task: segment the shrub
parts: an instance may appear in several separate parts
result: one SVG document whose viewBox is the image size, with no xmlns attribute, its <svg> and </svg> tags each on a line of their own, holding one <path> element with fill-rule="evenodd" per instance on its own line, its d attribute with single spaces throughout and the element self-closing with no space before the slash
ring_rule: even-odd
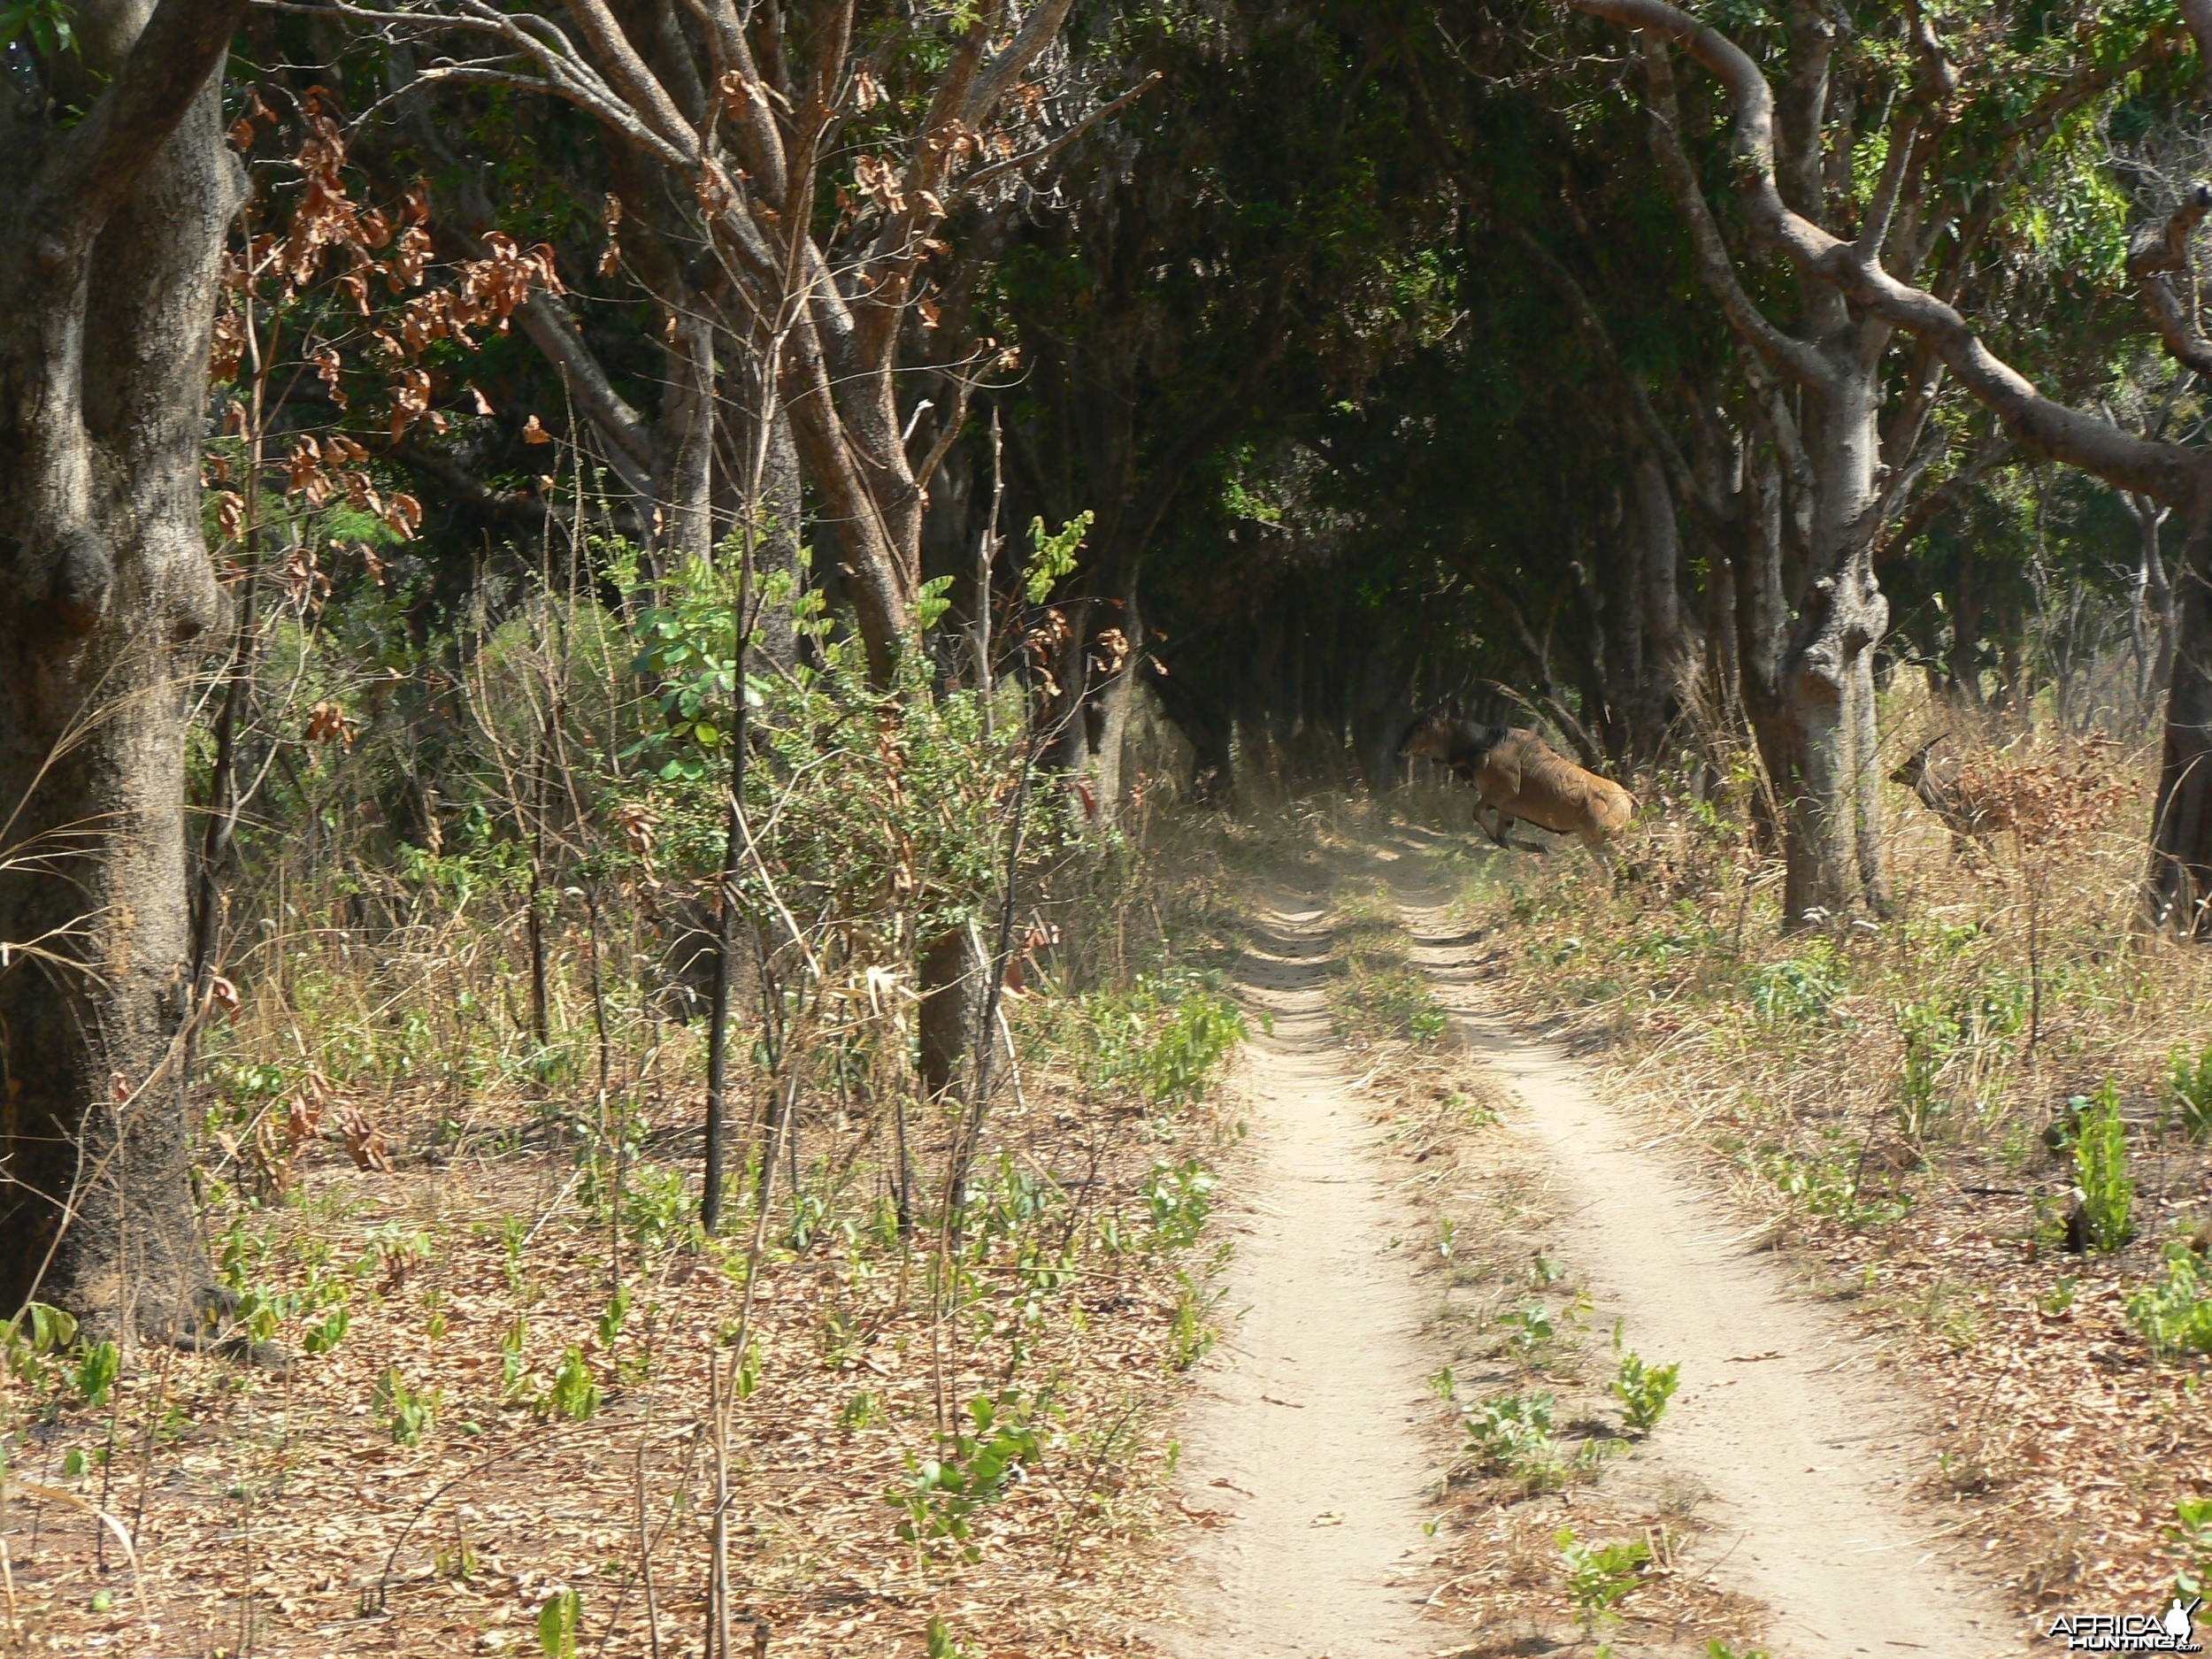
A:
<svg viewBox="0 0 2212 1659">
<path fill-rule="evenodd" d="M 1398 966 L 1374 968 L 1355 964 L 1337 995 L 1339 1029 L 1350 1036 L 1374 1025 L 1406 1041 L 1425 1046 L 1440 1041 L 1449 1031 L 1449 1017 L 1436 1001 L 1426 977 L 1415 968 Z"/>
<path fill-rule="evenodd" d="M 2168 1529 L 2167 1536 L 2184 1558 L 2176 1576 L 2176 1593 L 2184 1597 L 2203 1596 L 2208 1583 L 2212 1581 L 2212 1497 L 2184 1496 L 2177 1502 L 2175 1525 Z"/>
<path fill-rule="evenodd" d="M 1185 1248 L 1196 1240 L 1210 1213 L 1211 1195 L 1218 1179 L 1196 1158 L 1177 1164 L 1157 1163 L 1141 1193 L 1152 1219 L 1154 1245 L 1165 1248 Z"/>
<path fill-rule="evenodd" d="M 438 1390 L 413 1391 L 396 1367 L 388 1367 L 373 1391 L 372 1406 L 374 1415 L 382 1420 L 395 1440 L 408 1447 L 418 1446 L 434 1422 L 439 1401 Z"/>
<path fill-rule="evenodd" d="M 1132 1095 L 1153 1110 L 1186 1108 L 1204 1098 L 1228 1056 L 1248 1033 L 1241 1010 L 1203 977 L 1187 972 L 1141 976 L 1129 990 L 1095 993 L 1083 1000 L 1080 1028 L 1071 1033 L 1072 1046 L 1087 1050 L 1094 1058 L 1082 1071 L 1105 1091 Z"/>
<path fill-rule="evenodd" d="M 1482 1402 L 1464 1417 L 1469 1448 L 1486 1472 L 1509 1472 L 1523 1475 L 1548 1473 L 1557 1466 L 1559 1448 L 1553 1432 L 1555 1396 L 1545 1391 L 1501 1396 Z"/>
<path fill-rule="evenodd" d="M 1678 1385 L 1678 1363 L 1650 1367 L 1633 1351 L 1622 1353 L 1617 1376 L 1609 1389 L 1623 1402 L 1624 1421 L 1631 1429 L 1645 1433 L 1656 1425 Z"/>
<path fill-rule="evenodd" d="M 2201 1142 L 2212 1141 L 2212 1042 L 2206 1043 L 2193 1058 L 2185 1048 L 2177 1047 L 2169 1057 L 2166 1094 L 2182 1129 L 2192 1140 Z"/>
<path fill-rule="evenodd" d="M 1747 990 L 1753 1009 L 1762 1021 L 1770 1025 L 1808 1022 L 1823 1018 L 1845 988 L 1843 968 L 1832 948 L 1821 940 L 1804 956 L 1756 967 L 1747 975 Z"/>
<path fill-rule="evenodd" d="M 2087 1246 L 2098 1254 L 2118 1252 L 2135 1235 L 2131 1218 L 2134 1185 L 2127 1171 L 2125 1130 L 2120 1113 L 2117 1091 L 2108 1079 L 2084 1114 L 2073 1154 Z"/>
<path fill-rule="evenodd" d="M 2163 1277 L 2142 1285 L 2128 1298 L 2127 1313 L 2130 1322 L 2162 1362 L 2186 1352 L 2212 1353 L 2212 1285 L 2207 1285 L 2199 1259 L 2185 1244 L 2169 1245 Z"/>
<path fill-rule="evenodd" d="M 1586 1633 L 1593 1634 L 1601 1626 L 1618 1621 L 1614 1605 L 1634 1588 L 1651 1555 L 1650 1545 L 1643 1540 L 1619 1541 L 1601 1546 L 1582 1543 L 1571 1528 L 1563 1528 L 1555 1536 L 1568 1571 L 1567 1591 Z"/>
</svg>

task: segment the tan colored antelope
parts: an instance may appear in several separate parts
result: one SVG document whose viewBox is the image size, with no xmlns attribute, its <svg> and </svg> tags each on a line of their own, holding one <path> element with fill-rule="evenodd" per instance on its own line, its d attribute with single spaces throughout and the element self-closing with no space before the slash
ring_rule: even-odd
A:
<svg viewBox="0 0 2212 1659">
<path fill-rule="evenodd" d="M 1532 730 L 1484 725 L 1454 718 L 1440 710 L 1426 715 L 1412 727 L 1400 746 L 1400 754 L 1428 758 L 1449 768 L 1478 792 L 1475 822 L 1497 845 L 1541 853 L 1544 847 L 1506 839 L 1516 821 L 1524 821 L 1558 833 L 1575 835 L 1594 849 L 1628 824 L 1637 809 L 1633 797 L 1617 783 L 1582 768 L 1558 753 Z M 1495 816 L 1495 826 L 1485 820 L 1485 809 Z"/>
</svg>

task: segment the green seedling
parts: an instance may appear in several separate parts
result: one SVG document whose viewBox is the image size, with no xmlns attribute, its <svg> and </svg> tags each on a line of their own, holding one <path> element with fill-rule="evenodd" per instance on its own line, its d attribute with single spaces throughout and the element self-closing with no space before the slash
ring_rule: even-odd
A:
<svg viewBox="0 0 2212 1659">
<path fill-rule="evenodd" d="M 2073 1154 L 2085 1248 L 2096 1254 L 2115 1254 L 2135 1236 L 2131 1219 L 2135 1187 L 2128 1172 L 2126 1140 L 2116 1087 L 2108 1079 L 2083 1116 Z"/>
<path fill-rule="evenodd" d="M 1641 1540 L 1618 1541 L 1596 1547 L 1580 1541 L 1571 1528 L 1563 1528 L 1554 1536 L 1567 1569 L 1567 1592 L 1586 1634 L 1594 1636 L 1598 1630 L 1620 1621 L 1615 1606 L 1637 1585 L 1652 1553 L 1648 1543 Z"/>
<path fill-rule="evenodd" d="M 411 1388 L 396 1367 L 388 1367 L 374 1386 L 372 1397 L 372 1410 L 384 1423 L 395 1441 L 415 1448 L 434 1423 L 438 1397 L 436 1390 L 418 1392 Z"/>
<path fill-rule="evenodd" d="M 2165 1534 L 2182 1559 L 2176 1576 L 2176 1594 L 2185 1599 L 2204 1595 L 2212 1581 L 2212 1496 L 2187 1496 L 2177 1500 L 2176 1522 Z"/>
<path fill-rule="evenodd" d="M 1679 1363 L 1650 1366 L 1632 1350 L 1621 1353 L 1617 1375 L 1608 1388 L 1622 1402 L 1624 1421 L 1631 1430 L 1647 1433 L 1658 1424 L 1678 1386 Z"/>
<path fill-rule="evenodd" d="M 580 1614 L 580 1595 L 574 1589 L 564 1590 L 549 1598 L 540 1610 L 535 1629 L 543 1659 L 576 1659 Z"/>
</svg>

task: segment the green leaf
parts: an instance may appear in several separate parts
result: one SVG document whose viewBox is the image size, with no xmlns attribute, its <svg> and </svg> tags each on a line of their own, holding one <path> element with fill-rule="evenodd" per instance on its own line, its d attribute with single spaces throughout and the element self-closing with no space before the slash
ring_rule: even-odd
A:
<svg viewBox="0 0 2212 1659">
<path fill-rule="evenodd" d="M 541 1609 L 537 1622 L 538 1639 L 544 1659 L 575 1659 L 578 1631 L 580 1620 L 580 1595 L 573 1589 L 562 1591 L 549 1599 Z"/>
<path fill-rule="evenodd" d="M 1033 519 L 1030 530 L 1033 550 L 1025 574 L 1025 591 L 1031 604 L 1042 603 L 1060 580 L 1074 569 L 1078 552 L 1095 515 L 1087 509 L 1065 523 L 1057 532 L 1047 533 L 1042 517 Z"/>
</svg>

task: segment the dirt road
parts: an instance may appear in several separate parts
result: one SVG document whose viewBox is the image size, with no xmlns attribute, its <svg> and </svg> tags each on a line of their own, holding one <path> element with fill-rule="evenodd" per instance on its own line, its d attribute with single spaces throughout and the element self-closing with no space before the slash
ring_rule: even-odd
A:
<svg viewBox="0 0 2212 1659">
<path fill-rule="evenodd" d="M 1475 947 L 1441 910 L 1406 907 L 1413 961 L 1425 971 L 1471 1049 L 1518 1098 L 1506 1126 L 1543 1154 L 1563 1202 L 1548 1252 L 1563 1259 L 1594 1296 L 1598 1325 L 1623 1317 L 1626 1344 L 1653 1360 L 1679 1363 L 1683 1386 L 1644 1456 L 1657 1469 L 1693 1481 L 1711 1495 L 1701 1514 L 1717 1578 L 1769 1607 L 1776 1659 L 1815 1659 L 1922 1650 L 1950 1659 L 2017 1655 L 2028 1650 L 2025 1629 L 1985 1587 L 1955 1571 L 1938 1549 L 1940 1518 L 1910 1498 L 1909 1414 L 1837 1318 L 1793 1292 L 1775 1258 L 1747 1245 L 1749 1227 L 1640 1126 L 1606 1104 L 1578 1066 L 1486 1010 L 1469 966 Z"/>
<path fill-rule="evenodd" d="M 1367 1146 L 1371 1137 L 1325 1006 L 1329 945 L 1320 910 L 1286 907 L 1263 918 L 1242 970 L 1247 1002 L 1272 1015 L 1272 1033 L 1255 1033 L 1245 1060 L 1243 1113 L 1254 1155 L 1230 1233 L 1237 1251 L 1220 1307 L 1230 1363 L 1206 1375 L 1207 1390 L 1184 1425 L 1180 1486 L 1185 1512 L 1199 1518 L 1182 1594 L 1190 1627 L 1164 1645 L 1193 1659 L 1386 1659 L 1430 1655 L 1445 1646 L 1444 1633 L 1421 1617 L 1412 1581 L 1424 1563 L 1425 1497 L 1440 1472 L 1445 1445 L 1440 1405 L 1423 1383 L 1432 1364 L 1417 1338 L 1423 1296 L 1393 1240 L 1406 1230 Z"/>
<path fill-rule="evenodd" d="M 1274 1032 L 1252 1042 L 1248 1071 L 1253 1166 L 1235 1232 L 1237 1256 L 1223 1305 L 1228 1356 L 1186 1425 L 1181 1502 L 1196 1519 L 1182 1591 L 1188 1630 L 1167 1645 L 1191 1659 L 1272 1655 L 1370 1659 L 1462 1652 L 1467 1641 L 1417 1612 L 1427 1508 L 1452 1442 L 1422 1379 L 1438 1363 L 1415 1333 L 1429 1301 L 1399 1240 L 1411 1228 L 1389 1191 L 1323 997 L 1329 949 L 1320 910 L 1289 901 L 1267 918 L 1243 972 L 1250 1002 L 1273 1013 Z M 1717 1581 L 1769 1608 L 1772 1659 L 1924 1653 L 1944 1659 L 2009 1659 L 2034 1649 L 2025 1624 L 1940 1553 L 1940 1517 L 1909 1494 L 1915 1470 L 1909 1408 L 1859 1352 L 1842 1322 L 1795 1292 L 1775 1258 L 1747 1248 L 1746 1225 L 1641 1128 L 1603 1102 L 1579 1070 L 1485 1009 L 1470 965 L 1475 947 L 1440 912 L 1406 908 L 1414 951 L 1472 1052 L 1517 1098 L 1505 1125 L 1548 1165 L 1559 1202 L 1541 1247 L 1589 1287 L 1603 1325 L 1622 1316 L 1628 1344 L 1652 1360 L 1679 1362 L 1683 1384 L 1663 1427 L 1638 1455 L 1644 1472 L 1708 1493 L 1702 1562 Z"/>
</svg>

